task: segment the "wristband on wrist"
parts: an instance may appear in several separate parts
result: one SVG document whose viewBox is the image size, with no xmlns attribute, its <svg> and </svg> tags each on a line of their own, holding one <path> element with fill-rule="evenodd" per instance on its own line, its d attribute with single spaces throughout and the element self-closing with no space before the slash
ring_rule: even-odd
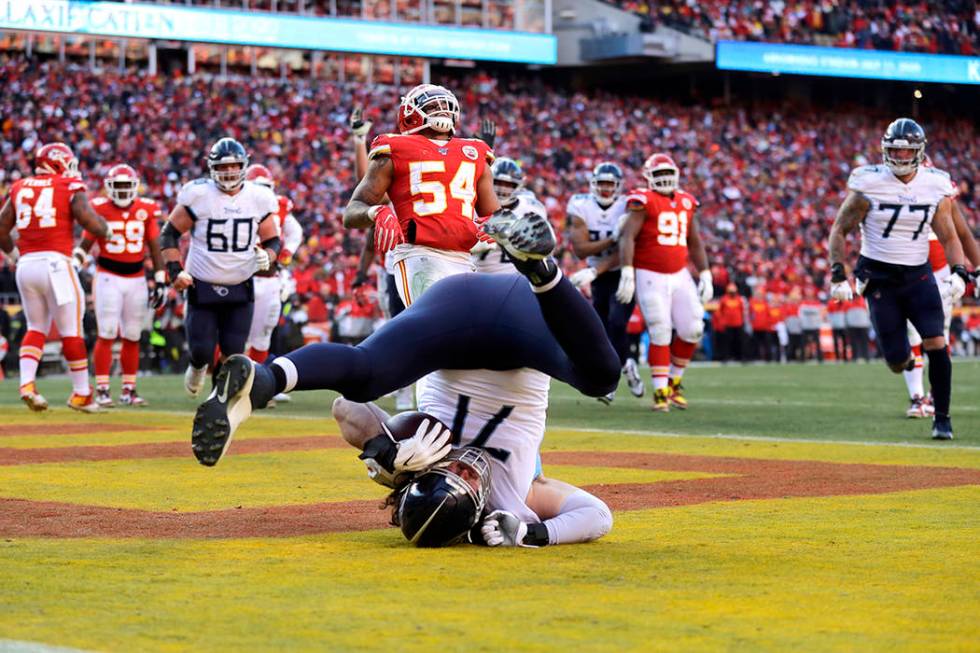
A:
<svg viewBox="0 0 980 653">
<path fill-rule="evenodd" d="M 964 265 L 960 264 L 951 267 L 951 272 L 958 275 L 962 278 L 964 282 L 968 284 L 972 281 L 972 277 Z"/>
<path fill-rule="evenodd" d="M 843 263 L 837 263 L 832 264 L 831 269 L 831 283 L 840 283 L 846 281 L 847 279 Z"/>
</svg>

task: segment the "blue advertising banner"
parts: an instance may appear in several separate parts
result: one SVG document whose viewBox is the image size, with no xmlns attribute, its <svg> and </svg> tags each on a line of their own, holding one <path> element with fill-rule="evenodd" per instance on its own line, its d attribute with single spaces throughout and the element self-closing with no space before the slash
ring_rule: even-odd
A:
<svg viewBox="0 0 980 653">
<path fill-rule="evenodd" d="M 0 29 L 86 34 L 125 38 L 162 39 L 183 41 L 421 57 L 487 60 L 539 64 L 554 64 L 557 60 L 557 40 L 553 35 L 346 19 L 320 18 L 292 15 L 179 6 L 67 0 L 0 0 Z"/>
<path fill-rule="evenodd" d="M 961 84 L 980 84 L 980 57 L 926 54 L 749 42 L 720 41 L 716 45 L 716 65 L 718 69 L 824 76 L 831 76 Z"/>
</svg>

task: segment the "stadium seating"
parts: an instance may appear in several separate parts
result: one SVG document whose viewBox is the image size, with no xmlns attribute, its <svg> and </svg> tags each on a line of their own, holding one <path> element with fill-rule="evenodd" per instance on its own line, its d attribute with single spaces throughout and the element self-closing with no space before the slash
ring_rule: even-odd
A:
<svg viewBox="0 0 980 653">
<path fill-rule="evenodd" d="M 943 0 L 939 2 L 906 2 L 890 0 L 860 0 L 821 2 L 810 0 L 748 0 L 696 2 L 692 0 L 610 0 L 612 4 L 646 17 L 645 29 L 651 29 L 659 23 L 711 40 L 747 40 L 932 53 L 974 55 L 980 52 L 980 16 L 975 3 L 964 0 Z"/>
<path fill-rule="evenodd" d="M 629 184 L 640 184 L 639 166 L 656 149 L 671 152 L 682 169 L 681 183 L 701 201 L 698 217 L 720 285 L 732 280 L 745 292 L 754 287 L 785 296 L 823 290 L 827 269 L 826 239 L 849 171 L 856 164 L 878 160 L 879 136 L 893 113 L 843 112 L 830 115 L 790 104 L 722 107 L 684 106 L 670 102 L 592 92 L 591 97 L 525 80 L 502 81 L 480 72 L 452 84 L 462 102 L 465 134 L 476 134 L 481 117 L 498 121 L 497 153 L 515 158 L 525 165 L 531 187 L 547 205 L 558 228 L 563 227 L 564 209 L 570 194 L 587 191 L 589 171 L 599 160 L 616 159 L 628 172 Z M 348 296 L 361 243 L 359 234 L 343 231 L 339 217 L 354 185 L 347 117 L 350 107 L 363 105 L 378 134 L 390 128 L 398 93 L 390 86 L 236 78 L 221 80 L 206 76 L 169 78 L 91 71 L 78 65 L 38 64 L 17 56 L 0 60 L 0 116 L 0 147 L 6 163 L 0 173 L 0 192 L 5 192 L 14 178 L 31 170 L 31 155 L 39 139 L 63 139 L 74 146 L 90 188 L 97 190 L 107 165 L 121 160 L 136 165 L 145 179 L 146 192 L 170 207 L 181 184 L 204 173 L 204 153 L 211 142 L 227 133 L 246 142 L 254 161 L 270 166 L 279 181 L 278 191 L 292 198 L 309 240 L 297 257 L 297 284 L 302 298 L 320 297 L 331 307 Z M 980 142 L 975 125 L 953 119 L 923 123 L 929 135 L 929 151 L 936 165 L 950 171 L 963 188 L 962 202 L 969 212 L 980 207 Z M 566 253 L 567 265 L 579 265 Z"/>
</svg>

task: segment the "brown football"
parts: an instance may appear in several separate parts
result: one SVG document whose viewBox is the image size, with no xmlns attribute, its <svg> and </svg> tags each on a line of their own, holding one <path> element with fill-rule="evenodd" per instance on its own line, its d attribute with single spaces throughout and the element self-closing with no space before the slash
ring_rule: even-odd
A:
<svg viewBox="0 0 980 653">
<path fill-rule="evenodd" d="M 434 422 L 441 422 L 436 418 L 429 414 L 418 411 L 406 411 L 394 415 L 385 421 L 384 425 L 391 435 L 394 440 L 399 441 L 409 438 L 415 435 L 422 421 L 427 420 Z"/>
</svg>

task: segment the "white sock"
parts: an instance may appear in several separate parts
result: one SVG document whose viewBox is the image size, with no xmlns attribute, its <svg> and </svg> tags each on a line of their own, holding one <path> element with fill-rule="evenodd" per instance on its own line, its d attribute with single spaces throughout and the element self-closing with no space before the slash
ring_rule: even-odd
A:
<svg viewBox="0 0 980 653">
<path fill-rule="evenodd" d="M 680 379 L 683 377 L 686 367 L 679 367 L 671 363 L 670 370 L 670 379 Z"/>
<path fill-rule="evenodd" d="M 272 364 L 280 367 L 284 372 L 286 381 L 286 385 L 282 392 L 288 393 L 293 390 L 297 384 L 298 380 L 298 372 L 294 363 L 289 359 L 283 356 L 280 356 L 275 359 Z"/>
<path fill-rule="evenodd" d="M 75 362 L 69 361 L 69 375 L 71 380 L 74 393 L 80 395 L 87 395 L 91 393 L 91 389 L 88 371 L 87 361 Z M 84 363 L 84 366 L 79 363 Z"/>
<path fill-rule="evenodd" d="M 608 506 L 598 498 L 582 490 L 578 490 L 564 500 L 558 516 L 543 522 L 548 532 L 549 544 L 566 544 L 593 541 L 600 538 L 608 533 L 612 528 L 613 518 Z"/>
<path fill-rule="evenodd" d="M 924 397 L 923 376 L 923 366 L 917 364 L 912 371 L 903 371 L 903 376 L 911 399 L 916 396 Z"/>
<path fill-rule="evenodd" d="M 22 386 L 27 384 L 36 380 L 36 373 L 39 366 L 39 361 L 35 359 L 27 357 L 19 357 L 19 367 L 20 375 L 19 384 Z"/>
</svg>

